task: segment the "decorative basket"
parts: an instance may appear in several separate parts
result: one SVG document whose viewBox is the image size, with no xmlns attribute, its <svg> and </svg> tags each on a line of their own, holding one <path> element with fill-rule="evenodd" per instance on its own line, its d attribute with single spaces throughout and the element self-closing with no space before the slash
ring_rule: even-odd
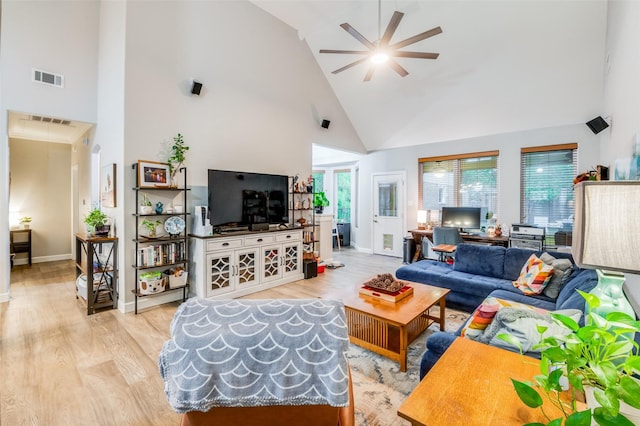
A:
<svg viewBox="0 0 640 426">
<path fill-rule="evenodd" d="M 165 271 L 168 281 L 168 285 L 170 289 L 180 288 L 186 285 L 187 283 L 188 272 L 182 269 L 178 270 L 172 269 L 168 269 L 170 270 Z"/>
<path fill-rule="evenodd" d="M 166 281 L 165 277 L 163 277 L 161 272 L 148 272 L 139 275 L 139 290 L 140 294 L 155 294 L 165 291 Z"/>
</svg>

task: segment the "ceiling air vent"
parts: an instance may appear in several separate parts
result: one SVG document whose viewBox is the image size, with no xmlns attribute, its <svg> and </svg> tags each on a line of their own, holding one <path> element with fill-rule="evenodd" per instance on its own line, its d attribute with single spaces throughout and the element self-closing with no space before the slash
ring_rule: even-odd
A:
<svg viewBox="0 0 640 426">
<path fill-rule="evenodd" d="M 33 81 L 61 88 L 65 87 L 64 86 L 64 75 L 55 74 L 45 71 L 41 70 L 33 69 Z"/>
<path fill-rule="evenodd" d="M 30 118 L 33 121 L 37 121 L 45 123 L 49 123 L 67 126 L 69 126 L 71 122 L 68 120 L 43 116 L 31 115 Z"/>
</svg>

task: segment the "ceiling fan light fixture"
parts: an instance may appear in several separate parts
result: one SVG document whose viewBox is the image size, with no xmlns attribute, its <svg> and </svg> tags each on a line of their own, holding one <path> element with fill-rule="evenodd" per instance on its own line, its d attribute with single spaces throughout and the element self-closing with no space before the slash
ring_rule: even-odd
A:
<svg viewBox="0 0 640 426">
<path fill-rule="evenodd" d="M 373 64 L 382 64 L 388 61 L 389 60 L 389 56 L 386 52 L 382 51 L 376 51 L 371 55 L 370 60 Z"/>
</svg>

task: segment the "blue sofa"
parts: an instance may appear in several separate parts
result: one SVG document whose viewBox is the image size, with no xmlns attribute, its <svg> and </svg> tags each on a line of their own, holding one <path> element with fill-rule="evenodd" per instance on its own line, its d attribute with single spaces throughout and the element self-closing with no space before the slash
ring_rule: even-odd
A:
<svg viewBox="0 0 640 426">
<path fill-rule="evenodd" d="M 573 265 L 571 272 L 555 298 L 543 294 L 532 296 L 525 295 L 511 283 L 517 279 L 523 266 L 533 253 L 540 257 L 543 252 L 517 248 L 506 248 L 499 246 L 488 246 L 468 244 L 460 244 L 457 248 L 454 265 L 430 260 L 424 260 L 400 267 L 396 272 L 396 278 L 446 288 L 452 291 L 446 296 L 447 307 L 471 312 L 489 296 L 531 305 L 550 311 L 565 309 L 578 309 L 584 312 L 585 300 L 576 292 L 577 288 L 588 293 L 597 283 L 597 276 L 594 270 L 581 269 L 575 265 L 570 253 L 548 252 L 557 259 L 569 259 Z M 420 374 L 422 378 L 461 332 L 462 326 L 456 333 L 436 332 L 427 339 L 427 350 L 423 356 Z"/>
</svg>

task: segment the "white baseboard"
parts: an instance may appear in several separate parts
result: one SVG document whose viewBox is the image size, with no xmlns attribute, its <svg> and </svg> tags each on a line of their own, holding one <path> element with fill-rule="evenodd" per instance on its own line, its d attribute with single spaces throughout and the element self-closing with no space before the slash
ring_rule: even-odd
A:
<svg viewBox="0 0 640 426">
<path fill-rule="evenodd" d="M 37 263 L 41 263 L 57 261 L 70 260 L 73 258 L 71 253 L 66 254 L 62 254 L 58 255 L 46 256 L 32 257 L 32 264 Z M 18 257 L 14 258 L 14 265 L 28 265 L 28 257 Z"/>
<path fill-rule="evenodd" d="M 150 296 L 138 297 L 138 312 L 144 309 L 176 301 L 182 300 L 182 291 L 173 291 L 165 294 L 161 294 Z M 128 313 L 135 311 L 135 301 L 125 303 L 120 299 L 118 308 L 121 312 Z"/>
<path fill-rule="evenodd" d="M 6 292 L 4 293 L 0 293 L 0 303 L 5 303 L 10 301 L 10 293 Z"/>
</svg>

